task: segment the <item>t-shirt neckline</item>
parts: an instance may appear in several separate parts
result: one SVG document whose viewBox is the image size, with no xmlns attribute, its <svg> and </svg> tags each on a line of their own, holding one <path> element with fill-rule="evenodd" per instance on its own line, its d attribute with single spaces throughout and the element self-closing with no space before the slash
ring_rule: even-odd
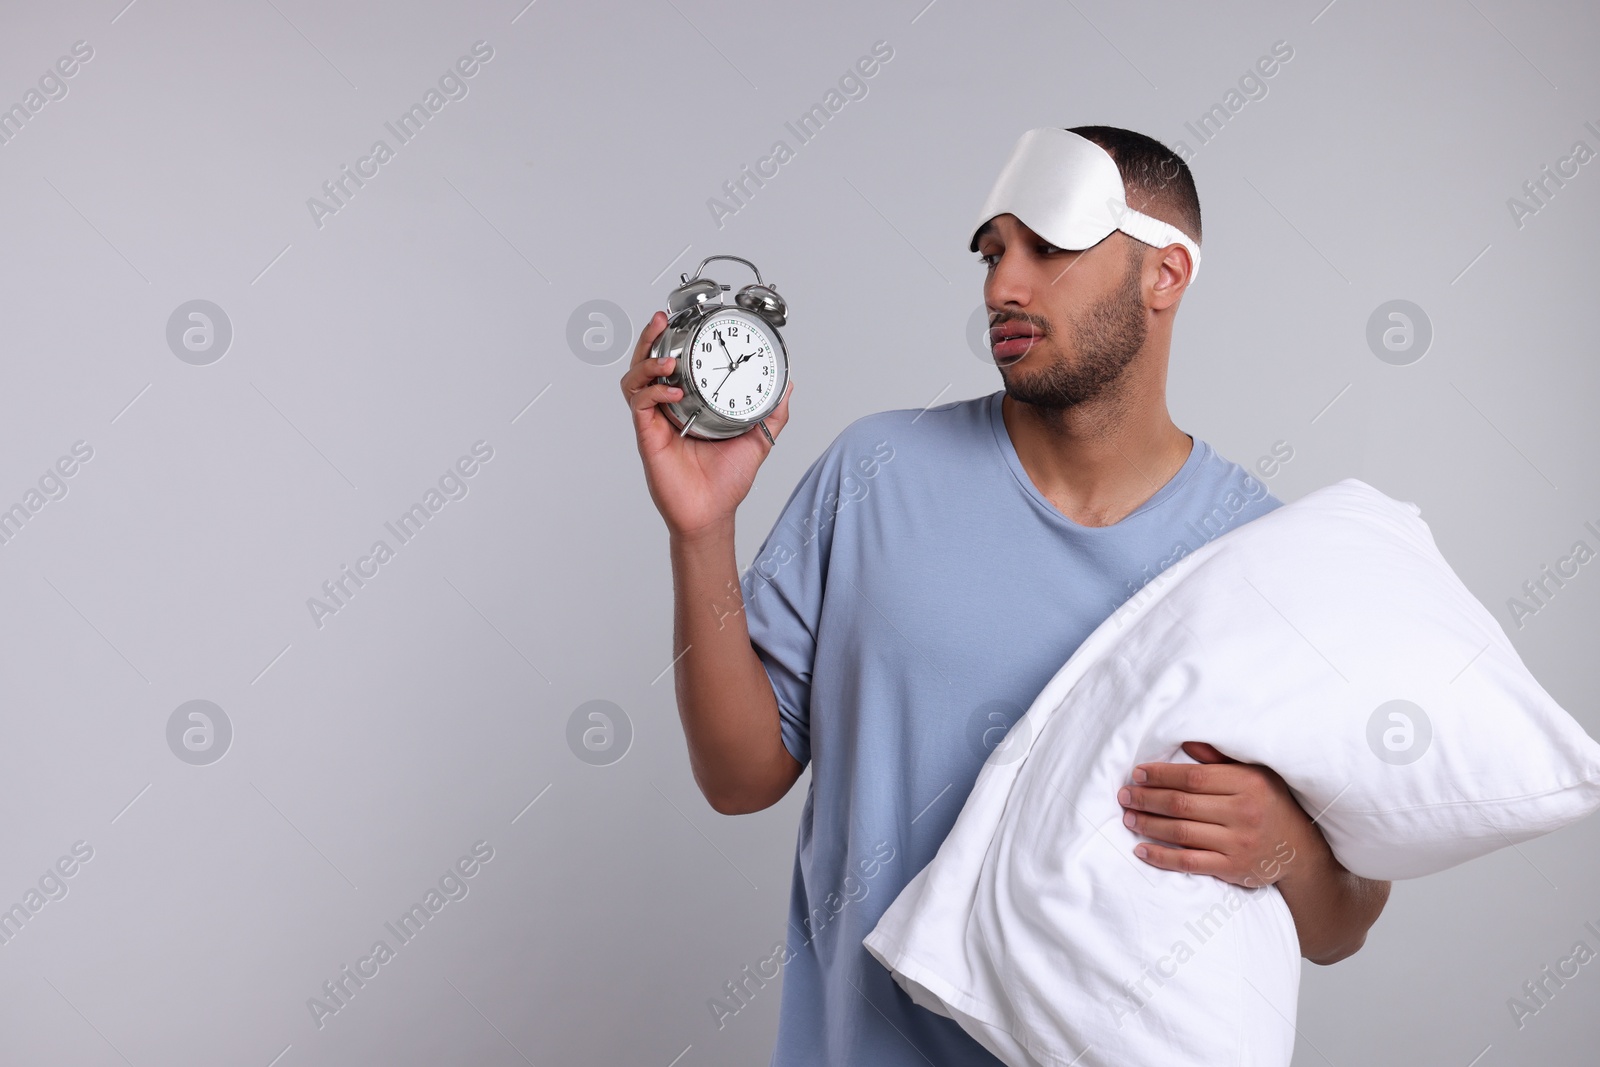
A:
<svg viewBox="0 0 1600 1067">
<path fill-rule="evenodd" d="M 997 449 L 1021 489 L 1063 526 L 1087 536 L 1112 534 L 1132 520 L 1160 506 L 1178 492 L 1204 460 L 1209 447 L 1201 438 L 1191 435 L 1192 443 L 1189 454 L 1180 469 L 1150 497 L 1129 514 L 1109 526 L 1096 527 L 1079 524 L 1065 515 L 1037 489 L 1021 463 L 1003 419 L 1002 402 L 1005 392 L 1003 388 L 991 394 L 988 399 L 991 426 Z"/>
</svg>

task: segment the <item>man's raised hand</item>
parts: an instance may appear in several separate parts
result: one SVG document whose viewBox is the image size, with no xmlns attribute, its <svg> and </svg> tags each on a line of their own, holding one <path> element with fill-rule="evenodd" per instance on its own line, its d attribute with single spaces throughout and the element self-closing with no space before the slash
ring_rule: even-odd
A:
<svg viewBox="0 0 1600 1067">
<path fill-rule="evenodd" d="M 653 381 L 673 371 L 674 357 L 650 358 L 650 348 L 668 324 L 665 312 L 657 311 L 642 330 L 629 367 L 620 380 L 621 390 L 631 409 L 638 445 L 651 497 L 673 535 L 691 537 L 731 522 L 738 505 L 748 493 L 760 465 L 773 446 L 757 428 L 730 439 L 711 441 L 680 434 L 657 405 L 680 400 L 682 389 Z M 778 407 L 764 420 L 775 441 L 788 420 L 792 378 Z"/>
</svg>

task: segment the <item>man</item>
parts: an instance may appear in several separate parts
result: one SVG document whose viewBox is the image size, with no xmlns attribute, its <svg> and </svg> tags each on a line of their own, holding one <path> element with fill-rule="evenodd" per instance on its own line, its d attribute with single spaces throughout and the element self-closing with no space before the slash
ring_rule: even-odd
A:
<svg viewBox="0 0 1600 1067">
<path fill-rule="evenodd" d="M 989 753 L 1084 637 L 1168 563 L 1281 504 L 1257 479 L 1172 423 L 1165 404 L 1173 316 L 1198 266 L 1201 212 L 1188 166 L 1157 141 L 1123 129 L 1094 126 L 1026 134 L 985 207 L 1019 205 L 984 218 L 975 234 L 1001 391 L 928 409 L 883 411 L 851 422 L 805 473 L 741 584 L 734 559 L 734 513 L 771 446 L 761 433 L 714 442 L 679 436 L 655 406 L 679 394 L 651 380 L 672 368 L 645 358 L 666 317 L 658 312 L 644 329 L 621 389 L 628 396 L 650 492 L 669 529 L 674 580 L 677 700 L 697 784 L 722 814 L 756 812 L 778 801 L 811 761 L 813 770 L 797 841 L 774 1064 L 967 1065 L 999 1062 L 951 1020 L 916 1006 L 860 944 L 898 892 L 936 853 Z M 1326 965 L 1356 952 L 1386 901 L 1389 884 L 1357 878 L 1337 863 L 1316 826 L 1270 769 L 1234 762 L 1197 738 L 1184 747 L 1192 762 L 1129 768 L 1133 785 L 1119 796 L 1147 864 L 1248 884 L 1275 882 L 1293 914 L 1304 957 Z M 1052 245 L 1028 221 L 1056 235 L 1091 233 L 1081 248 Z M 788 421 L 791 387 L 770 421 L 777 436 Z"/>
</svg>

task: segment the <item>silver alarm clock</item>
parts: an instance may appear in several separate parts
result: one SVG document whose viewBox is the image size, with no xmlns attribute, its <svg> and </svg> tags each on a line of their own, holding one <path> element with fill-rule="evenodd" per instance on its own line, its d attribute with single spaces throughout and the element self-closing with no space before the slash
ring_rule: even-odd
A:
<svg viewBox="0 0 1600 1067">
<path fill-rule="evenodd" d="M 774 286 L 765 284 L 754 264 L 737 256 L 713 255 L 702 261 L 693 276 L 680 274 L 681 285 L 670 294 L 667 301 L 668 325 L 652 346 L 651 356 L 675 356 L 672 373 L 654 380 L 683 390 L 679 400 L 659 405 L 680 434 L 711 440 L 733 438 L 758 425 L 770 443 L 774 441 L 763 420 L 778 407 L 789 378 L 789 358 L 778 328 L 786 324 L 786 305 Z M 732 306 L 723 302 L 720 295 L 731 287 L 701 276 L 707 263 L 720 258 L 748 265 L 758 280 L 736 292 Z"/>
</svg>

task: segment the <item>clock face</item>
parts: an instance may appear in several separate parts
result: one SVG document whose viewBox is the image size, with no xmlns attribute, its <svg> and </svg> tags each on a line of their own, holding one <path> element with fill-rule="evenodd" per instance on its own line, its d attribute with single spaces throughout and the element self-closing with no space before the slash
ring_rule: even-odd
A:
<svg viewBox="0 0 1600 1067">
<path fill-rule="evenodd" d="M 740 420 L 753 420 L 768 407 L 776 391 L 782 387 L 781 347 L 771 327 L 749 315 L 729 311 L 715 314 L 699 327 L 692 345 L 690 369 L 700 394 L 710 409 L 723 416 Z"/>
</svg>

